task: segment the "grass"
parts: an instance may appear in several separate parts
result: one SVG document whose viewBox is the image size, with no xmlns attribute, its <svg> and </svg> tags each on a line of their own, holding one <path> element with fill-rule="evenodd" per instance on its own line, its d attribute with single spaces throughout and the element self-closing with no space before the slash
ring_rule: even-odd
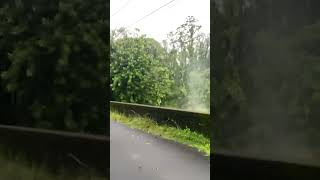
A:
<svg viewBox="0 0 320 180">
<path fill-rule="evenodd" d="M 34 163 L 31 163 L 27 161 L 20 155 L 16 155 L 12 157 L 9 157 L 2 152 L 0 154 L 0 179 L 11 180 L 67 180 L 106 180 L 106 178 L 99 177 L 94 175 L 89 172 L 82 172 L 78 174 L 80 175 L 75 176 L 68 173 L 69 172 L 65 169 L 61 168 L 58 174 L 54 174 L 48 171 L 48 170 L 45 166 Z"/>
<path fill-rule="evenodd" d="M 142 131 L 153 135 L 160 136 L 165 139 L 169 139 L 189 146 L 197 149 L 201 152 L 210 157 L 210 139 L 196 132 L 194 132 L 189 129 L 180 129 L 173 127 L 158 124 L 150 118 L 144 117 L 138 115 L 132 116 L 125 115 L 114 110 L 111 110 L 110 117 L 112 120 L 128 126 L 128 127 L 141 130 Z"/>
</svg>

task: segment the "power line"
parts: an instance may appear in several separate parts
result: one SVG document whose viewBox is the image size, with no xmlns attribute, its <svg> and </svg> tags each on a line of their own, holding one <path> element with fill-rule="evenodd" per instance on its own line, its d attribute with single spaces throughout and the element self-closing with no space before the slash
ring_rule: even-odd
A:
<svg viewBox="0 0 320 180">
<path fill-rule="evenodd" d="M 176 0 L 171 0 L 171 1 L 165 4 L 158 8 L 146 15 L 141 18 L 133 23 L 126 27 L 124 28 L 126 29 L 139 22 L 151 15 L 159 10 L 164 7 L 175 1 Z"/>
<path fill-rule="evenodd" d="M 115 16 L 117 14 L 124 8 L 125 8 L 130 1 L 131 0 L 127 0 L 125 4 L 119 8 L 119 10 L 112 14 L 111 17 Z"/>
</svg>

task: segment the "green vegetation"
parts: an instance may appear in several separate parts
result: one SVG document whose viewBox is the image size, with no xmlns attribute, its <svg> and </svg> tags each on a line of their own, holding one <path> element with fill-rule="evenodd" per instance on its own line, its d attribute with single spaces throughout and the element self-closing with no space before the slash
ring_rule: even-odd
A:
<svg viewBox="0 0 320 180">
<path fill-rule="evenodd" d="M 143 104 L 162 106 L 203 111 L 208 112 L 210 106 L 209 102 L 210 96 L 210 61 L 209 57 L 210 43 L 209 35 L 201 32 L 201 26 L 197 24 L 197 20 L 193 17 L 187 17 L 186 22 L 177 28 L 175 31 L 168 33 L 168 38 L 161 43 L 138 33 L 140 32 L 130 32 L 124 28 L 113 30 L 111 34 L 111 80 L 110 85 L 112 96 L 112 100 Z"/>
<path fill-rule="evenodd" d="M 112 46 L 111 63 L 112 84 L 111 84 L 113 96 L 117 98 L 118 101 L 133 102 L 138 102 L 144 104 L 153 104 L 158 105 L 162 104 L 162 100 L 170 93 L 170 88 L 172 81 L 170 78 L 169 69 L 162 65 L 160 59 L 161 53 L 164 54 L 164 51 L 158 43 L 152 39 L 141 36 L 142 37 L 133 38 L 125 37 L 116 41 Z"/>
<path fill-rule="evenodd" d="M 110 117 L 111 119 L 115 121 L 126 125 L 129 127 L 141 130 L 147 133 L 154 134 L 152 135 L 160 136 L 163 138 L 175 141 L 189 146 L 197 149 L 201 152 L 204 153 L 209 156 L 210 154 L 210 139 L 205 137 L 199 133 L 193 132 L 188 129 L 180 129 L 164 125 L 160 125 L 156 123 L 156 122 L 149 118 L 136 115 L 135 116 L 131 116 L 125 115 L 114 110 L 111 110 Z"/>
<path fill-rule="evenodd" d="M 108 26 L 107 17 L 107 4 L 105 0 L 86 1 L 82 0 L 31 0 L 0 1 L 0 95 L 1 99 L 0 106 L 0 112 L 7 115 L 7 118 L 1 118 L 0 123 L 6 123 L 46 128 L 75 131 L 82 131 L 98 133 L 105 133 L 106 129 L 106 102 L 108 89 L 106 85 L 107 81 L 108 62 L 107 57 Z"/>
</svg>

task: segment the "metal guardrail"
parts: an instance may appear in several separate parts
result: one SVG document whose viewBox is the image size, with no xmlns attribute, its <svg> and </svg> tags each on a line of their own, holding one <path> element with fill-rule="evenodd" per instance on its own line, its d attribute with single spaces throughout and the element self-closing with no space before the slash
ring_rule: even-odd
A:
<svg viewBox="0 0 320 180">
<path fill-rule="evenodd" d="M 103 175 L 108 176 L 109 160 L 109 147 L 110 145 L 108 136 L 98 135 L 93 135 L 60 131 L 39 129 L 34 128 L 0 125 L 0 136 L 1 148 L 6 148 L 10 154 L 22 154 L 27 159 L 38 162 L 43 163 L 47 166 L 53 169 L 59 168 L 62 166 L 68 169 L 74 169 L 75 171 L 82 170 L 93 170 Z"/>
<path fill-rule="evenodd" d="M 154 106 L 129 103 L 118 102 L 114 101 L 110 101 L 110 108 L 122 113 L 133 115 L 137 114 L 142 116 L 146 116 L 150 117 L 159 123 L 163 123 L 174 126 L 180 128 L 189 128 L 189 129 L 200 133 L 206 135 L 204 136 L 210 137 L 211 131 L 212 130 L 211 125 L 210 114 L 203 113 L 191 111 L 182 110 L 178 109 L 168 108 Z"/>
</svg>

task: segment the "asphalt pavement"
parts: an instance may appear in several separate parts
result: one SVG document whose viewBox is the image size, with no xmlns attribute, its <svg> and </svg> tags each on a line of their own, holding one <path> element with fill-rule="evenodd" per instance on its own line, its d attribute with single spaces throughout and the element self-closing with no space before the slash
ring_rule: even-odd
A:
<svg viewBox="0 0 320 180">
<path fill-rule="evenodd" d="M 113 121 L 110 121 L 110 179 L 113 180 L 210 180 L 210 162 L 209 157 L 205 156 L 194 149 L 181 144 L 144 133 L 138 130 L 132 129 L 126 126 Z"/>
</svg>

